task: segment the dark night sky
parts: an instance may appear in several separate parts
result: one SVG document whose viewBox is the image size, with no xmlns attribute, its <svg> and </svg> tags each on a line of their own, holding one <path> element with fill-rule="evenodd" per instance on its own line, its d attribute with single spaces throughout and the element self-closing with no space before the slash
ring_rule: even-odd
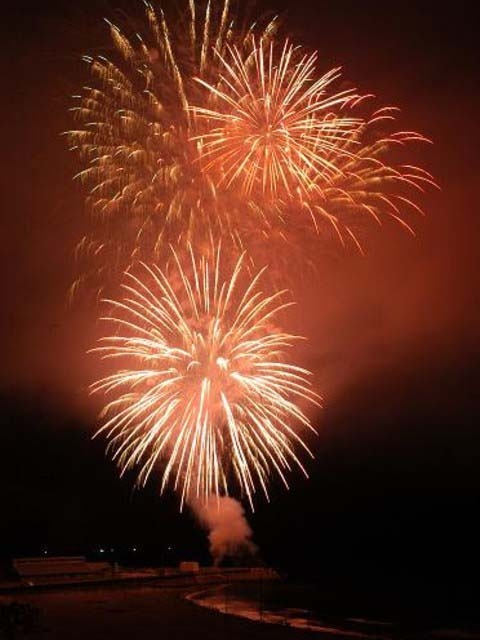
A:
<svg viewBox="0 0 480 640">
<path fill-rule="evenodd" d="M 343 65 L 346 78 L 402 108 L 404 122 L 436 142 L 414 159 L 432 171 L 443 189 L 424 198 L 427 217 L 416 221 L 416 239 L 392 225 L 368 235 L 367 257 L 337 251 L 323 260 L 317 282 L 299 287 L 302 330 L 311 338 L 305 357 L 325 395 L 327 407 L 317 419 L 320 436 L 314 444 L 317 457 L 309 482 L 294 477 L 289 494 L 274 490 L 272 505 L 261 505 L 254 519 L 256 535 L 268 558 L 291 566 L 309 557 L 321 570 L 404 572 L 425 577 L 439 574 L 466 581 L 479 565 L 475 519 L 479 499 L 478 368 L 478 198 L 473 196 L 477 186 L 479 137 L 476 21 L 468 3 L 458 2 L 445 9 L 438 3 L 269 1 L 268 7 L 286 12 L 285 27 L 295 38 L 320 51 L 321 66 Z M 200 536 L 187 516 L 177 517 L 174 498 L 158 501 L 154 486 L 132 496 L 130 479 L 118 481 L 110 463 L 104 460 L 101 443 L 90 444 L 95 408 L 85 394 L 94 366 L 85 353 L 95 332 L 94 309 L 86 302 L 67 307 L 65 293 L 75 274 L 72 250 L 86 224 L 80 190 L 70 180 L 76 168 L 75 159 L 67 153 L 59 133 L 69 127 L 68 96 L 87 80 L 79 56 L 109 43 L 101 18 L 119 6 L 136 8 L 137 2 L 21 1 L 2 3 L 3 168 L 2 242 L 3 308 L 0 332 L 3 343 L 0 394 L 2 405 L 0 500 L 6 552 L 38 548 L 79 549 L 102 540 L 163 544 L 173 537 L 186 545 L 199 545 Z"/>
</svg>

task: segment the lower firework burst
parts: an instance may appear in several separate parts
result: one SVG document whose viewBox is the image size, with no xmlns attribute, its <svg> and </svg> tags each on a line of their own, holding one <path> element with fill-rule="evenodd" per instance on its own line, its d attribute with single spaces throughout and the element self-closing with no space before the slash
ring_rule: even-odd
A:
<svg viewBox="0 0 480 640">
<path fill-rule="evenodd" d="M 299 403 L 319 403 L 319 398 L 310 388 L 308 371 L 283 360 L 283 353 L 299 338 L 278 328 L 275 322 L 280 311 L 292 303 L 282 301 L 285 291 L 266 296 L 259 288 L 260 273 L 243 289 L 240 282 L 245 256 L 240 257 L 228 279 L 221 279 L 220 249 L 213 259 L 197 259 L 191 250 L 189 260 L 183 261 L 173 252 L 173 265 L 168 274 L 155 266 L 142 265 L 142 275 L 127 274 L 123 300 L 108 301 L 112 313 L 103 319 L 115 329 L 95 350 L 114 362 L 122 362 L 122 367 L 92 385 L 92 392 L 102 392 L 109 398 L 103 411 L 104 423 L 97 433 L 106 433 L 113 456 L 122 472 L 134 467 L 139 468 L 138 483 L 144 485 L 157 464 L 163 464 L 161 492 L 170 484 L 180 494 L 182 507 L 185 501 L 227 494 L 233 481 L 253 506 L 253 495 L 259 486 L 267 497 L 269 478 L 276 473 L 287 486 L 286 475 L 293 465 L 306 472 L 295 451 L 297 444 L 311 455 L 300 434 L 303 429 L 314 430 Z"/>
</svg>

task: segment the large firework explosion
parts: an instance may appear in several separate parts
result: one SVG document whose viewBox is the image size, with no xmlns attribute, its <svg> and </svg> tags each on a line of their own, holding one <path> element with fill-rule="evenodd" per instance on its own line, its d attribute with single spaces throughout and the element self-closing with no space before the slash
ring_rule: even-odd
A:
<svg viewBox="0 0 480 640">
<path fill-rule="evenodd" d="M 367 110 L 368 101 L 355 90 L 337 90 L 340 69 L 317 73 L 317 54 L 309 54 L 277 37 L 275 19 L 262 26 L 240 27 L 228 0 L 202 3 L 190 0 L 183 13 L 168 17 L 161 8 L 146 3 L 147 25 L 130 37 L 110 22 L 113 49 L 111 57 L 86 57 L 93 81 L 77 98 L 73 109 L 78 127 L 67 134 L 71 149 L 77 151 L 85 166 L 77 176 L 87 186 L 94 230 L 79 243 L 79 250 L 97 270 L 99 289 L 109 280 L 109 274 L 121 271 L 138 259 L 165 261 L 170 243 L 179 248 L 187 242 L 211 246 L 222 236 L 224 245 L 248 252 L 258 264 L 273 263 L 302 244 L 304 250 L 320 234 L 354 242 L 361 249 L 358 231 L 366 217 L 378 223 L 385 217 L 392 217 L 411 230 L 409 214 L 420 210 L 411 192 L 421 192 L 426 184 L 434 182 L 428 173 L 410 164 L 394 164 L 391 151 L 413 141 L 426 141 L 420 134 L 402 131 L 384 132 L 394 125 L 394 108 Z M 265 239 L 280 243 L 279 251 L 266 251 Z"/>
<path fill-rule="evenodd" d="M 306 472 L 294 449 L 298 444 L 310 453 L 299 433 L 303 429 L 313 429 L 297 402 L 318 404 L 319 398 L 310 388 L 309 371 L 284 361 L 284 352 L 299 338 L 285 332 L 275 324 L 279 313 L 291 303 L 282 302 L 283 292 L 265 296 L 258 286 L 263 272 L 258 273 L 245 289 L 241 285 L 243 256 L 238 260 L 232 273 L 222 276 L 219 249 L 215 260 L 197 259 L 192 252 L 187 265 L 173 252 L 175 267 L 167 273 L 156 266 L 144 266 L 141 275 L 127 274 L 123 299 L 109 302 L 111 314 L 104 319 L 115 329 L 112 334 L 102 339 L 97 351 L 115 363 L 114 372 L 92 385 L 92 391 L 114 396 L 104 408 L 105 423 L 99 431 L 107 434 L 114 457 L 123 471 L 139 466 L 138 484 L 145 483 L 159 461 L 163 464 L 162 492 L 169 483 L 181 494 L 181 501 L 208 500 L 210 495 L 228 495 L 232 476 L 253 507 L 253 494 L 259 486 L 268 498 L 269 477 L 276 473 L 287 486 L 286 474 L 293 464 Z"/>
<path fill-rule="evenodd" d="M 293 45 L 285 43 L 279 57 L 272 41 L 267 45 L 261 39 L 258 44 L 252 37 L 252 49 L 246 53 L 228 45 L 226 57 L 216 51 L 222 67 L 221 78 L 214 87 L 199 77 L 197 81 L 208 89 L 217 104 L 215 108 L 193 107 L 193 111 L 201 120 L 207 122 L 207 132 L 200 136 L 205 170 L 217 169 L 220 184 L 237 187 L 244 195 L 261 194 L 272 199 L 287 195 L 295 198 L 300 192 L 308 196 L 315 186 L 316 176 L 336 174 L 340 169 L 329 158 L 342 149 L 342 142 L 355 134 L 362 121 L 341 115 L 343 107 L 358 97 L 350 89 L 336 94 L 329 91 L 331 85 L 339 77 L 338 69 L 333 69 L 316 80 L 314 75 L 316 54 L 297 56 Z"/>
<path fill-rule="evenodd" d="M 73 110 L 78 126 L 67 134 L 71 149 L 77 152 L 84 166 L 77 176 L 87 187 L 93 225 L 78 247 L 90 267 L 80 279 L 96 274 L 96 291 L 106 288 L 125 270 L 129 283 L 124 285 L 124 297 L 110 302 L 111 314 L 106 320 L 116 328 L 96 350 L 122 366 L 94 384 L 91 390 L 108 395 L 101 432 L 108 434 L 109 446 L 122 471 L 139 467 L 138 482 L 144 484 L 158 463 L 163 465 L 161 490 L 173 485 L 183 502 L 225 495 L 235 484 L 252 504 L 257 487 L 267 495 L 271 474 L 277 474 L 287 484 L 287 472 L 294 463 L 304 470 L 295 450 L 298 444 L 308 450 L 300 435 L 311 424 L 299 405 L 318 400 L 308 385 L 308 371 L 284 362 L 282 355 L 296 338 L 272 323 L 284 306 L 280 300 L 285 280 L 292 281 L 292 262 L 305 265 L 315 259 L 320 234 L 353 243 L 362 252 L 359 230 L 367 218 L 379 223 L 389 216 L 413 232 L 409 214 L 422 212 L 414 197 L 435 182 L 426 171 L 400 159 L 411 143 L 428 141 L 420 133 L 395 130 L 396 108 L 371 106 L 373 97 L 341 86 L 340 69 L 317 71 L 318 57 L 277 36 L 276 20 L 244 27 L 227 0 L 187 0 L 176 15 L 145 2 L 147 23 L 130 36 L 109 22 L 113 46 L 111 56 L 86 57 L 93 81 L 77 96 Z M 265 264 L 276 294 L 267 295 L 258 290 L 259 268 Z M 242 290 L 239 274 L 247 272 L 252 283 Z M 139 261 L 144 263 L 141 275 L 135 275 Z M 222 265 L 217 247 L 222 240 Z"/>
</svg>

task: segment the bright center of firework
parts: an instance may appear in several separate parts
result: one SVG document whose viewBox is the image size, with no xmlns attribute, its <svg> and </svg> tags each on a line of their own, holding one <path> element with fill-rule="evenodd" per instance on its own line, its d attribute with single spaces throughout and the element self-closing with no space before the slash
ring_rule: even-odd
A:
<svg viewBox="0 0 480 640">
<path fill-rule="evenodd" d="M 242 396 L 242 381 L 244 376 L 252 375 L 252 367 L 247 358 L 243 358 L 231 352 L 233 348 L 220 321 L 204 318 L 199 322 L 191 321 L 194 327 L 203 326 L 200 330 L 195 330 L 192 334 L 192 340 L 185 350 L 188 354 L 179 370 L 183 378 L 186 393 L 196 396 L 198 401 L 207 411 L 211 420 L 219 429 L 227 424 L 228 420 L 225 409 L 225 402 L 229 406 L 233 415 L 238 413 L 237 400 Z"/>
<path fill-rule="evenodd" d="M 211 380 L 213 383 L 216 379 L 227 378 L 230 361 L 225 347 L 220 347 L 222 332 L 218 325 L 213 326 L 210 324 L 205 332 L 195 332 L 191 350 L 192 356 L 187 366 L 187 371 L 192 375 Z"/>
</svg>

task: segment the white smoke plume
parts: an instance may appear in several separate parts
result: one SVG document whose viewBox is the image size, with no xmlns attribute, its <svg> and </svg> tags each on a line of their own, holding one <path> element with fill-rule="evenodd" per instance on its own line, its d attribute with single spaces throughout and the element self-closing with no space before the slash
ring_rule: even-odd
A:
<svg viewBox="0 0 480 640">
<path fill-rule="evenodd" d="M 230 497 L 224 497 L 212 496 L 207 502 L 197 501 L 191 505 L 200 522 L 208 532 L 208 537 L 210 544 L 210 552 L 214 560 L 214 564 L 218 565 L 225 557 L 242 557 L 255 555 L 257 550 L 256 546 L 252 541 L 252 531 L 246 519 L 244 510 L 241 503 Z"/>
</svg>

